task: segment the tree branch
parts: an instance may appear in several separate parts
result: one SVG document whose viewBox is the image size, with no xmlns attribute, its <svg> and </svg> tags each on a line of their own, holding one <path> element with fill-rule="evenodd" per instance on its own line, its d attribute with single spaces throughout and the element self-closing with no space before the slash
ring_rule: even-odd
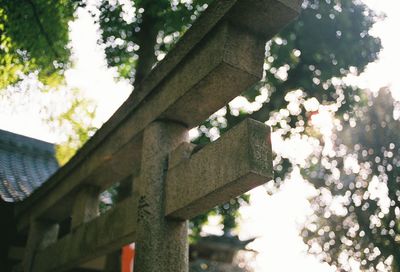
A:
<svg viewBox="0 0 400 272">
<path fill-rule="evenodd" d="M 134 86 L 138 86 L 141 82 L 148 74 L 151 70 L 153 66 L 156 61 L 155 52 L 154 48 L 156 43 L 156 39 L 158 34 L 158 30 L 156 26 L 156 20 L 149 13 L 148 8 L 145 8 L 142 19 L 142 23 L 140 26 L 140 31 L 138 34 L 138 38 L 137 43 L 140 47 L 138 51 L 138 63 L 136 68 Z"/>
<path fill-rule="evenodd" d="M 34 0 L 26 0 L 29 4 L 31 7 L 33 14 L 33 15 L 38 26 L 40 31 L 44 37 L 54 55 L 58 60 L 60 57 L 56 50 L 55 49 L 52 41 L 49 36 L 40 20 L 40 19 L 36 6 L 33 1 Z"/>
</svg>

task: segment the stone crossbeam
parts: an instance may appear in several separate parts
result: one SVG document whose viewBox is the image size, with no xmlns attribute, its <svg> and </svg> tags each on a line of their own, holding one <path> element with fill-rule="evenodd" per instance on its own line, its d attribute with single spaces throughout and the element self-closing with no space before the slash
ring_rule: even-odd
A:
<svg viewBox="0 0 400 272">
<path fill-rule="evenodd" d="M 219 0 L 213 2 L 204 14 L 199 18 L 160 64 L 149 75 L 114 115 L 78 153 L 68 164 L 63 167 L 25 201 L 17 207 L 18 225 L 20 230 L 26 229 L 32 218 L 45 218 L 46 220 L 61 221 L 69 216 L 73 207 L 73 200 L 78 188 L 84 184 L 92 185 L 102 189 L 129 176 L 136 176 L 140 173 L 142 155 L 143 131 L 148 125 L 156 120 L 167 120 L 180 123 L 188 128 L 198 125 L 214 112 L 255 83 L 261 78 L 262 72 L 265 42 L 298 15 L 300 2 L 296 0 Z"/>
<path fill-rule="evenodd" d="M 33 262 L 32 272 L 67 271 L 83 263 L 103 255 L 130 243 L 135 240 L 137 219 L 136 215 L 133 211 L 137 206 L 137 197 L 133 196 L 118 204 L 115 208 L 96 218 L 91 221 L 76 228 L 75 230 L 58 241 L 37 252 Z"/>
<path fill-rule="evenodd" d="M 272 154 L 270 142 L 270 128 L 264 124 L 251 119 L 247 119 L 229 131 L 216 141 L 206 146 L 201 150 L 168 171 L 166 182 L 166 215 L 174 218 L 189 219 L 233 198 L 273 178 L 272 173 Z"/>
</svg>

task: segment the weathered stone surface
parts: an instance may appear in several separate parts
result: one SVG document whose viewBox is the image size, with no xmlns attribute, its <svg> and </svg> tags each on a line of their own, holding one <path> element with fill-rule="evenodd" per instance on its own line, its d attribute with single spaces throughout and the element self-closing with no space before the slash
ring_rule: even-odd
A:
<svg viewBox="0 0 400 272">
<path fill-rule="evenodd" d="M 100 190 L 98 187 L 87 185 L 81 188 L 75 197 L 75 201 L 72 213 L 71 229 L 74 230 L 80 225 L 84 223 L 89 221 L 97 216 L 99 212 L 99 198 Z"/>
<path fill-rule="evenodd" d="M 232 8 L 227 15 L 227 19 L 236 26 L 258 35 L 267 40 L 270 39 L 299 14 L 302 0 L 280 0 L 276 1 L 272 0 L 264 1 L 266 0 L 239 0 Z"/>
<path fill-rule="evenodd" d="M 196 146 L 195 144 L 185 142 L 181 144 L 174 150 L 169 154 L 168 163 L 168 168 L 170 169 L 176 166 L 186 159 L 189 159 L 193 152 Z"/>
<path fill-rule="evenodd" d="M 166 215 L 174 218 L 189 219 L 249 190 L 272 179 L 272 154 L 270 142 L 270 131 L 269 127 L 255 120 L 247 119 L 227 132 L 218 140 L 206 146 L 187 160 L 168 171 L 166 186 Z"/>
<path fill-rule="evenodd" d="M 198 124 L 239 94 L 261 79 L 262 74 L 263 58 L 265 46 L 265 42 L 250 34 L 234 28 L 228 22 L 217 26 L 209 35 L 206 40 L 201 42 L 197 47 L 196 56 L 183 61 L 181 65 L 177 70 L 177 76 L 172 75 L 168 78 L 164 88 L 158 91 L 160 95 L 164 97 L 161 101 L 171 101 L 169 106 L 161 115 L 162 118 L 181 122 L 190 128 Z"/>
<path fill-rule="evenodd" d="M 164 193 L 166 171 L 168 167 L 168 154 L 181 143 L 188 141 L 187 129 L 180 124 L 171 122 L 158 122 L 151 123 L 144 132 L 145 143 L 143 147 L 142 169 L 137 188 L 139 197 L 138 210 L 138 232 L 137 239 L 135 240 L 137 252 L 135 259 L 135 271 L 148 272 L 162 271 L 169 272 L 185 272 L 188 268 L 188 256 L 187 225 L 187 221 L 170 220 L 166 219 L 164 213 L 165 197 Z"/>
<path fill-rule="evenodd" d="M 58 234 L 59 229 L 59 225 L 52 222 L 41 220 L 37 219 L 31 222 L 29 232 L 27 244 L 24 253 L 25 254 L 22 265 L 23 271 L 31 271 L 34 262 L 35 256 L 35 252 L 40 249 L 44 248 L 51 244 L 56 242 Z"/>
<path fill-rule="evenodd" d="M 78 187 L 83 183 L 89 184 L 97 186 L 103 190 L 107 188 L 112 184 L 125 179 L 131 174 L 134 176 L 139 174 L 140 166 L 141 150 L 142 138 L 142 133 L 133 138 L 125 145 L 113 156 L 106 155 L 97 157 L 91 156 L 87 157 L 87 162 L 69 173 L 62 182 L 42 199 L 40 199 L 41 190 L 47 191 L 46 187 L 41 188 L 37 192 L 40 195 L 36 196 L 36 192 L 27 199 L 27 202 L 23 202 L 16 210 L 18 215 L 18 227 L 19 231 L 23 231 L 29 223 L 29 218 L 39 216 L 56 221 L 61 221 L 66 218 L 71 214 L 74 203 L 75 196 L 79 189 Z M 126 150 L 136 150 L 133 152 L 126 152 Z M 52 178 L 58 178 L 54 175 L 48 182 L 51 182 Z M 47 181 L 44 185 L 48 184 Z"/>
<path fill-rule="evenodd" d="M 80 264 L 112 251 L 135 240 L 136 232 L 136 223 L 137 219 L 135 211 L 137 208 L 137 197 L 132 197 L 120 203 L 114 208 L 89 222 L 78 227 L 71 233 L 37 253 L 34 261 L 33 272 L 62 271 L 66 271 Z"/>
<path fill-rule="evenodd" d="M 190 127 L 194 126 L 258 80 L 261 74 L 265 39 L 275 33 L 297 15 L 299 4 L 297 0 L 221 0 L 215 2 L 193 26 L 175 47 L 144 81 L 138 91 L 133 94 L 115 114 L 65 167 L 61 169 L 39 190 L 32 195 L 17 211 L 21 217 L 37 217 L 45 214 L 49 218 L 58 220 L 67 216 L 72 207 L 72 202 L 67 201 L 78 185 L 85 182 L 95 184 L 100 187 L 104 184 L 117 181 L 139 170 L 141 133 L 148 124 L 159 118 L 170 119 L 181 122 Z M 126 151 L 133 141 L 138 147 L 133 154 Z M 25 228 L 29 222 L 22 219 L 19 223 L 19 229 Z M 44 200 L 45 193 L 49 197 Z M 122 164 L 115 165 L 114 161 Z"/>
</svg>

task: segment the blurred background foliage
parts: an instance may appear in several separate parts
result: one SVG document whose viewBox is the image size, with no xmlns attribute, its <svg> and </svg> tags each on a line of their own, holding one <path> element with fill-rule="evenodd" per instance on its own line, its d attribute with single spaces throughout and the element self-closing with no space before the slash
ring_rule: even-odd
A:
<svg viewBox="0 0 400 272">
<path fill-rule="evenodd" d="M 69 59 L 70 51 L 67 45 L 69 40 L 68 35 L 68 22 L 72 20 L 74 12 L 79 5 L 73 1 L 63 0 L 55 2 L 50 1 L 22 0 L 13 1 L 1 0 L 0 5 L 0 90 L 19 81 L 23 75 L 32 72 L 38 72 L 39 79 L 47 86 L 54 87 L 62 83 L 63 73 L 69 65 Z"/>
<path fill-rule="evenodd" d="M 267 184 L 272 194 L 277 189 L 294 167 L 301 167 L 303 176 L 315 185 L 319 194 L 311 200 L 316 213 L 304 228 L 303 235 L 312 253 L 348 272 L 344 259 L 355 258 L 372 271 L 377 271 L 381 265 L 393 266 L 391 271 L 399 271 L 398 254 L 399 239 L 398 180 L 397 176 L 399 165 L 396 148 L 397 119 L 390 118 L 393 109 L 388 95 L 375 98 L 354 86 L 347 85 L 343 79 L 348 75 L 357 75 L 363 71 L 368 63 L 375 61 L 381 48 L 380 40 L 370 35 L 371 26 L 382 17 L 357 0 L 304 0 L 300 17 L 266 44 L 266 50 L 263 80 L 242 95 L 242 100 L 251 105 L 252 111 L 228 105 L 212 116 L 197 128 L 198 136 L 192 142 L 203 145 L 216 138 L 244 118 L 250 116 L 271 125 L 276 133 L 287 139 L 306 136 L 315 140 L 321 148 L 303 165 L 275 149 L 274 167 L 275 179 Z M 212 1 L 208 0 L 104 0 L 91 1 L 0 0 L 0 89 L 15 86 L 28 74 L 35 73 L 43 85 L 44 90 L 63 85 L 63 72 L 71 65 L 68 22 L 74 20 L 78 8 L 88 9 L 99 26 L 100 36 L 98 43 L 104 49 L 108 66 L 116 68 L 120 78 L 128 79 L 135 87 L 167 53 Z M 59 149 L 61 158 L 64 162 L 93 134 L 94 128 L 88 125 L 83 126 L 77 116 L 92 116 L 94 111 L 85 111 L 85 102 L 77 98 L 71 105 L 69 110 L 52 118 L 51 122 L 67 123 L 73 127 L 73 134 L 64 146 Z M 333 137 L 334 152 L 323 153 L 327 139 L 313 126 L 312 120 L 322 107 L 326 109 L 333 115 L 335 127 Z M 229 236 L 235 227 L 238 207 L 248 201 L 248 196 L 242 196 L 214 209 L 209 213 L 221 215 L 225 234 Z M 370 195 L 370 184 L 386 185 L 390 200 L 389 205 L 379 197 Z M 207 221 L 208 215 L 202 215 L 191 221 L 192 240 L 199 236 L 203 224 Z M 326 201 L 326 194 L 330 200 L 339 198 L 346 213 L 338 214 L 331 211 L 331 203 Z M 360 165 L 357 173 L 345 167 L 349 157 Z"/>
<path fill-rule="evenodd" d="M 400 156 L 399 140 L 400 136 L 400 123 L 398 117 L 399 102 L 395 102 L 388 89 L 382 88 L 376 97 L 366 92 L 360 104 L 354 106 L 354 111 L 352 115 L 344 114 L 341 124 L 336 127 L 333 139 L 333 149 L 329 152 L 322 152 L 312 159 L 303 174 L 312 182 L 317 189 L 317 195 L 310 200 L 315 213 L 306 223 L 302 233 L 312 252 L 323 260 L 335 265 L 345 271 L 351 271 L 350 261 L 360 262 L 364 271 L 399 271 L 400 267 Z"/>
</svg>

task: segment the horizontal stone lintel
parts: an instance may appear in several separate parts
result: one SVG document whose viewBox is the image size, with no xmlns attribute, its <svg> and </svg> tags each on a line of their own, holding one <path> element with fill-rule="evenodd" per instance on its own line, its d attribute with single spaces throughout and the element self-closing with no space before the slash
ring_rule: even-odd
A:
<svg viewBox="0 0 400 272">
<path fill-rule="evenodd" d="M 272 154 L 270 140 L 270 128 L 263 123 L 250 119 L 246 119 L 223 135 L 216 141 L 207 145 L 188 159 L 168 171 L 166 183 L 166 207 L 165 214 L 170 217 L 181 219 L 189 219 L 231 199 L 273 178 L 272 161 Z"/>
<path fill-rule="evenodd" d="M 53 244 L 50 245 L 37 253 L 33 263 L 33 268 L 32 272 L 47 272 L 51 271 L 58 272 L 67 271 L 95 258 L 104 255 L 117 249 L 134 241 L 136 233 L 136 226 L 137 218 L 136 214 L 137 206 L 137 197 L 131 197 L 118 204 L 114 208 L 102 215 L 78 227 L 72 232 Z"/>
</svg>

